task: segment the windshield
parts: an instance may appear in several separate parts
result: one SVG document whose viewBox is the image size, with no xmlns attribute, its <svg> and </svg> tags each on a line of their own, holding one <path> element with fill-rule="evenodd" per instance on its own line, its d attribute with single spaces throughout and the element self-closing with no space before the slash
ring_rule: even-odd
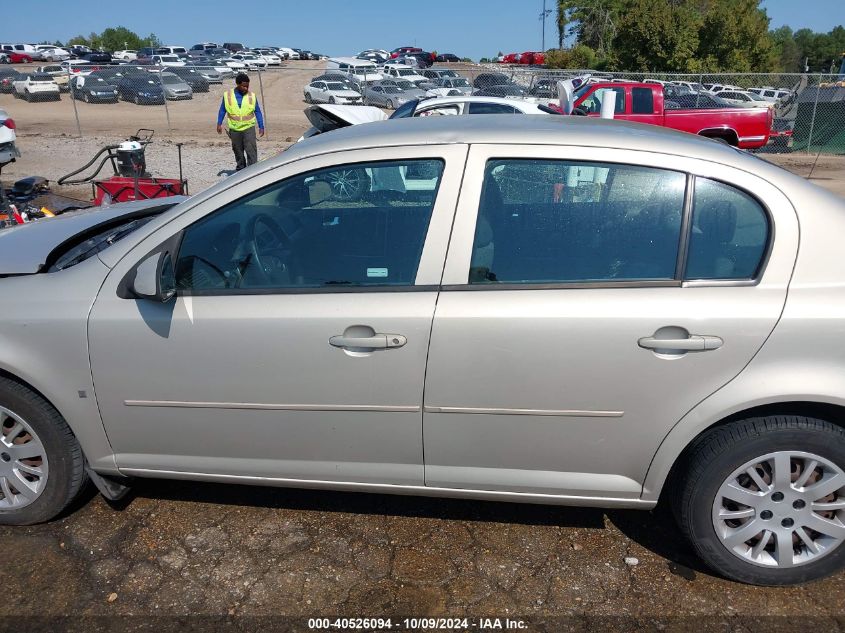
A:
<svg viewBox="0 0 845 633">
<path fill-rule="evenodd" d="M 498 94 L 517 96 L 522 95 L 523 93 L 522 89 L 516 86 L 497 86 L 489 88 L 489 91 Z"/>
<path fill-rule="evenodd" d="M 469 84 L 467 80 L 462 78 L 458 78 L 460 79 L 455 79 L 451 82 L 453 86 L 458 87 L 469 87 Z"/>
<path fill-rule="evenodd" d="M 327 89 L 330 90 L 341 91 L 346 89 L 344 85 L 340 83 L 339 83 L 332 82 L 327 84 Z"/>
<path fill-rule="evenodd" d="M 399 69 L 398 71 L 398 75 L 401 76 L 406 76 L 415 75 L 416 73 L 414 69 Z"/>
<path fill-rule="evenodd" d="M 402 80 L 394 82 L 396 86 L 403 90 L 406 90 L 415 88 L 415 85 L 410 82 L 411 81 L 403 80 Z"/>
<path fill-rule="evenodd" d="M 174 55 L 164 55 L 166 56 L 161 56 L 161 61 L 166 62 L 174 62 L 178 61 L 178 57 Z"/>
<path fill-rule="evenodd" d="M 163 74 L 162 77 L 162 82 L 166 84 L 179 84 L 183 83 L 181 79 L 175 75 Z"/>
<path fill-rule="evenodd" d="M 88 82 L 85 83 L 87 83 L 91 82 L 95 83 L 104 84 L 106 83 L 105 80 L 99 77 L 90 77 L 89 75 Z"/>
<path fill-rule="evenodd" d="M 396 86 L 390 85 L 388 85 L 383 87 L 384 92 L 390 94 L 396 94 L 401 92 L 401 90 Z"/>
</svg>

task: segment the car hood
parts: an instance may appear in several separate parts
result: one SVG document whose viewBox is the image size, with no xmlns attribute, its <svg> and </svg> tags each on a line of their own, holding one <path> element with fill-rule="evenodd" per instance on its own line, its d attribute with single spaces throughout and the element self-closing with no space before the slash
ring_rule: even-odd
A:
<svg viewBox="0 0 845 633">
<path fill-rule="evenodd" d="M 163 211 L 188 199 L 185 195 L 129 202 L 100 207 L 93 207 L 30 223 L 0 231 L 0 275 L 21 275 L 38 273 L 56 249 L 81 234 L 134 215 L 146 215 L 157 209 Z"/>
<path fill-rule="evenodd" d="M 383 120 L 388 118 L 386 114 L 378 108 L 370 106 L 350 106 L 326 104 L 309 106 L 304 112 L 310 123 L 320 132 L 325 132 L 353 125 Z"/>
</svg>

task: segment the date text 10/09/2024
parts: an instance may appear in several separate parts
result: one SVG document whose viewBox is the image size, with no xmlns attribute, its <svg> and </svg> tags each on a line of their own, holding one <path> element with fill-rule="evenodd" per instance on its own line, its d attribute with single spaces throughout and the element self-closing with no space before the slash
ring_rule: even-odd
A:
<svg viewBox="0 0 845 633">
<path fill-rule="evenodd" d="M 482 618 L 403 618 L 399 619 L 387 618 L 309 618 L 307 627 L 312 630 L 347 630 L 380 631 L 392 630 L 401 631 L 438 630 L 463 631 L 474 630 L 482 632 L 504 630 L 527 630 L 528 626 L 526 622 L 516 619 L 488 617 Z"/>
</svg>

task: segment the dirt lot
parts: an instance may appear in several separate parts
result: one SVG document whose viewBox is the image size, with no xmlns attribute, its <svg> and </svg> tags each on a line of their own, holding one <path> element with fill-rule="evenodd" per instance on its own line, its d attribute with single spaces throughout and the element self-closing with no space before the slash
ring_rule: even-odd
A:
<svg viewBox="0 0 845 633">
<path fill-rule="evenodd" d="M 799 588 L 756 588 L 718 579 L 698 562 L 662 510 L 652 513 L 594 510 L 167 482 L 142 482 L 129 499 L 113 507 L 91 491 L 76 510 L 51 524 L 27 528 L 0 528 L 0 589 L 0 631 L 113 630 L 308 630 L 307 616 L 394 617 L 393 630 L 410 630 L 396 617 L 491 617 L 524 619 L 528 631 L 683 630 L 746 631 L 839 630 L 845 627 L 845 574 Z M 215 182 L 232 162 L 227 143 L 213 132 L 219 91 L 171 107 L 172 134 L 167 135 L 163 108 L 79 105 L 85 138 L 76 138 L 71 105 L 65 96 L 60 103 L 27 105 L 3 95 L 0 102 L 18 120 L 23 159 L 3 172 L 4 180 L 39 173 L 52 180 L 86 161 L 100 147 L 144 126 L 157 128 L 165 138 L 149 150 L 148 161 L 157 175 L 175 174 L 176 141 L 185 141 L 185 168 L 194 192 Z M 313 72 L 295 69 L 268 79 L 264 85 L 269 137 L 259 145 L 264 156 L 279 150 L 304 131 L 300 86 Z M 814 173 L 817 183 L 845 195 L 845 157 L 821 157 Z M 814 156 L 765 156 L 806 177 Z M 476 619 L 467 630 L 492 630 Z"/>
</svg>

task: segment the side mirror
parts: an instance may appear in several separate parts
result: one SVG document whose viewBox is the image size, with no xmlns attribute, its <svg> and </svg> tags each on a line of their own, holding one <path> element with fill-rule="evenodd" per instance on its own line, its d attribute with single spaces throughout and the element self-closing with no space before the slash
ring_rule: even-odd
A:
<svg viewBox="0 0 845 633">
<path fill-rule="evenodd" d="M 176 291 L 174 266 L 169 252 L 164 251 L 152 254 L 145 259 L 136 267 L 134 280 L 130 283 L 130 289 L 135 298 L 150 300 L 165 303 L 175 296 Z"/>
</svg>

